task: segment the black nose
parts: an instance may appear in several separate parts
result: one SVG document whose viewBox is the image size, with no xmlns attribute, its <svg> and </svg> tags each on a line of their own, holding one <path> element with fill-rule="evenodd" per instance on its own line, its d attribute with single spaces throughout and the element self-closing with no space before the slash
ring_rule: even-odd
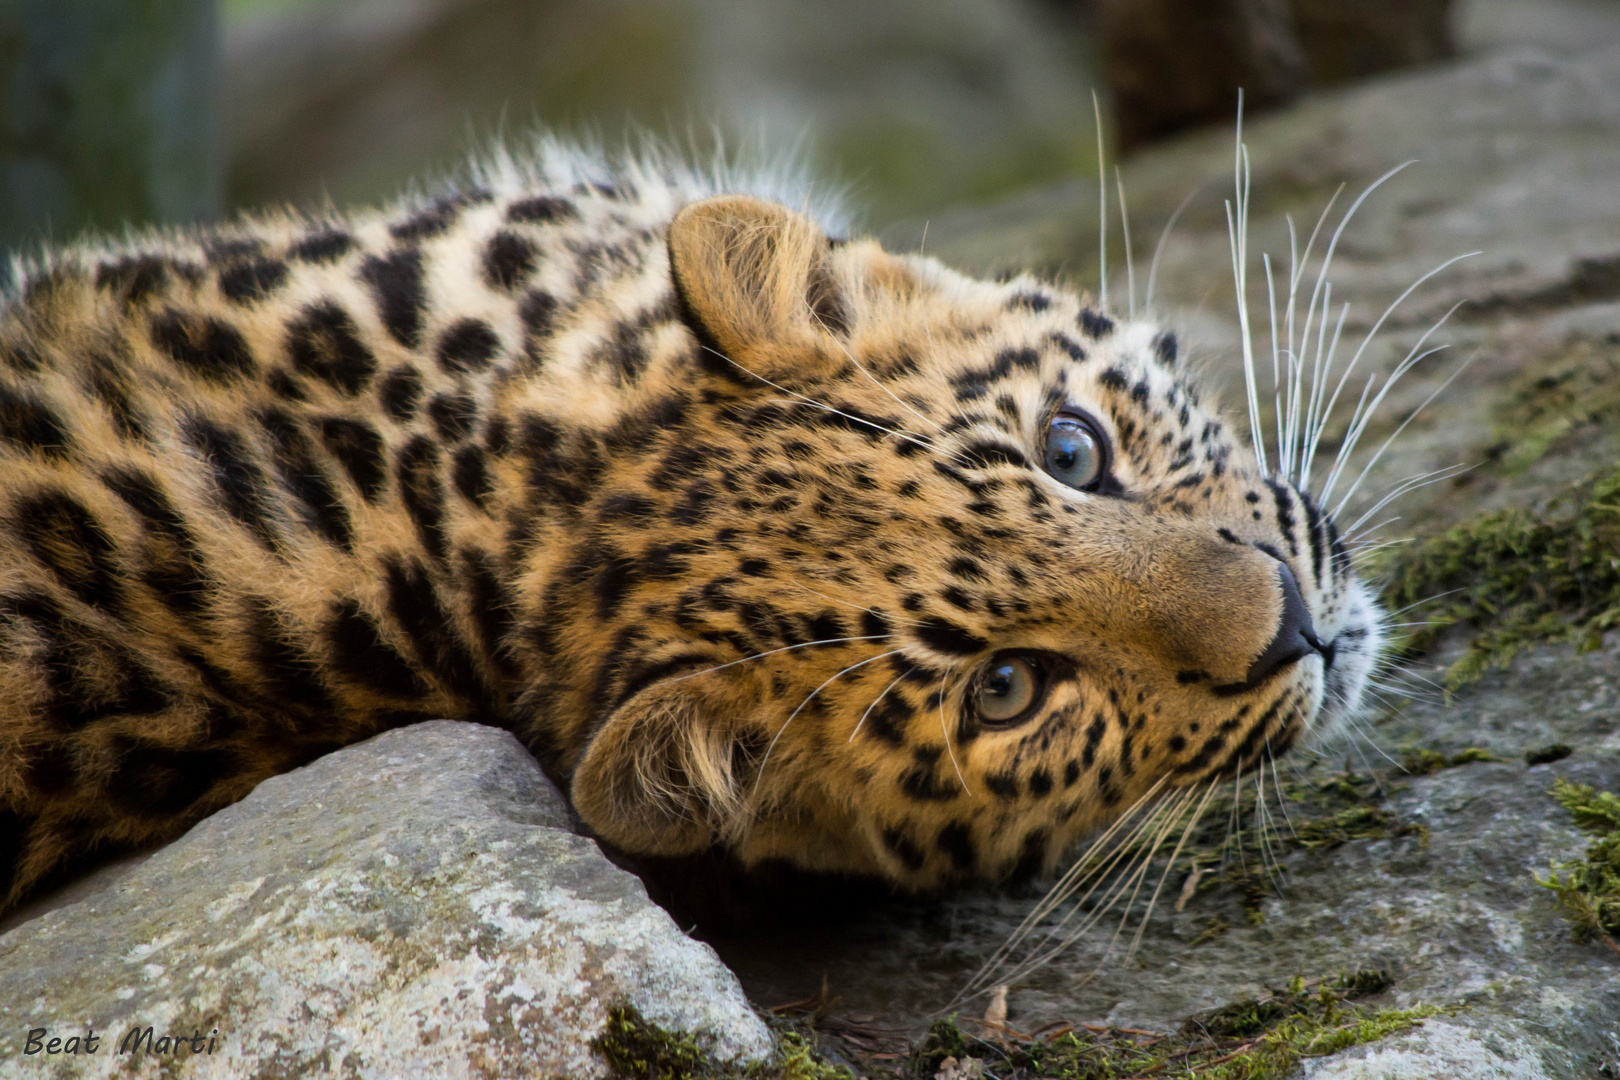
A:
<svg viewBox="0 0 1620 1080">
<path fill-rule="evenodd" d="M 1327 656 L 1329 650 L 1318 640 L 1309 611 L 1300 592 L 1296 578 L 1287 565 L 1279 562 L 1278 569 L 1283 595 L 1283 609 L 1276 634 L 1271 642 L 1252 665 L 1248 673 L 1248 684 L 1255 684 L 1283 666 L 1294 662 L 1314 652 Z"/>
</svg>

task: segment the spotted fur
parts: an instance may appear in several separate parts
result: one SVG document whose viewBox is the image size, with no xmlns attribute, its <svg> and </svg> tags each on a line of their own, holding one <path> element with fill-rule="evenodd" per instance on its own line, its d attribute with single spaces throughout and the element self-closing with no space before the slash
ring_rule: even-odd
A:
<svg viewBox="0 0 1620 1080">
<path fill-rule="evenodd" d="M 808 215 L 669 170 L 642 166 L 611 175 L 555 166 L 491 168 L 464 190 L 373 214 L 257 217 L 218 229 L 67 249 L 33 265 L 0 316 L 0 888 L 5 906 L 87 853 L 169 837 L 273 775 L 386 728 L 446 715 L 511 728 L 565 785 L 587 825 L 622 850 L 671 856 L 721 848 L 749 865 L 776 858 L 809 870 L 871 874 L 911 890 L 1038 871 L 1165 775 L 1186 784 L 1278 751 L 1354 712 L 1380 641 L 1379 616 L 1328 519 L 1303 491 L 1258 474 L 1254 456 L 1184 378 L 1174 336 L 1026 277 L 994 285 L 864 241 L 830 241 Z M 979 723 L 969 701 L 986 660 L 1009 649 L 1055 657 L 1050 689 L 1035 716 L 1005 731 Z M 1084 408 L 1113 443 L 1109 483 L 1092 492 L 1065 487 L 1043 469 L 1042 432 L 1057 408 Z M 1285 614 L 1279 564 L 1289 567 L 1326 649 L 1250 677 Z"/>
</svg>

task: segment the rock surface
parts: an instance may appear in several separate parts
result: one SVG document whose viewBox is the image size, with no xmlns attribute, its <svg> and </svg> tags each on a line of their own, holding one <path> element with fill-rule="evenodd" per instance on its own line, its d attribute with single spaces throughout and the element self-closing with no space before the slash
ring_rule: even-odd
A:
<svg viewBox="0 0 1620 1080">
<path fill-rule="evenodd" d="M 149 1075 L 212 1076 L 598 1076 L 605 1071 L 588 1046 L 616 1001 L 630 1001 L 655 1023 L 696 1031 L 719 1056 L 758 1059 L 771 1051 L 770 1035 L 710 948 L 686 938 L 632 877 L 609 864 L 590 840 L 571 833 L 568 807 L 515 738 L 492 728 L 442 721 L 390 732 L 264 783 L 245 800 L 214 815 L 101 893 L 23 924 L 0 940 L 0 1077 Z M 215 1038 L 213 1052 L 119 1056 L 116 1045 L 133 1026 Z M 93 1028 L 101 1043 L 93 1056 L 24 1056 L 25 1033 L 40 1026 L 64 1040 Z"/>
</svg>

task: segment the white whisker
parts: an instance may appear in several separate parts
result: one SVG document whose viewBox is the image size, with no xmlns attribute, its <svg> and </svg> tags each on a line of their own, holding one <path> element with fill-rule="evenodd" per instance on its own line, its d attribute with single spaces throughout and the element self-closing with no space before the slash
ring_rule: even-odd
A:
<svg viewBox="0 0 1620 1080">
<path fill-rule="evenodd" d="M 1136 317 L 1136 298 L 1132 245 L 1125 191 L 1120 168 L 1116 165 L 1114 169 L 1122 223 L 1122 231 L 1126 259 L 1128 298 L 1128 317 L 1134 321 Z"/>
<path fill-rule="evenodd" d="M 763 777 L 764 771 L 774 748 L 793 720 L 809 703 L 822 690 L 842 676 L 869 663 L 891 656 L 900 654 L 901 650 L 896 650 L 869 657 L 848 666 L 836 673 L 810 692 L 779 727 L 767 747 L 756 773 L 754 788 L 756 792 Z"/>
</svg>

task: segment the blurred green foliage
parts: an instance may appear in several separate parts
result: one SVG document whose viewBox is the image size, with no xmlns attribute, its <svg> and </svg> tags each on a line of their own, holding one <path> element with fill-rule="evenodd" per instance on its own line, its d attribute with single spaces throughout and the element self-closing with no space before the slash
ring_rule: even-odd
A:
<svg viewBox="0 0 1620 1080">
<path fill-rule="evenodd" d="M 221 168 L 218 133 L 218 20 L 213 0 L 0 0 L 0 248 L 23 251 L 43 241 L 66 241 L 90 225 L 114 231 L 126 223 L 181 222 L 215 217 L 221 207 Z"/>
</svg>

